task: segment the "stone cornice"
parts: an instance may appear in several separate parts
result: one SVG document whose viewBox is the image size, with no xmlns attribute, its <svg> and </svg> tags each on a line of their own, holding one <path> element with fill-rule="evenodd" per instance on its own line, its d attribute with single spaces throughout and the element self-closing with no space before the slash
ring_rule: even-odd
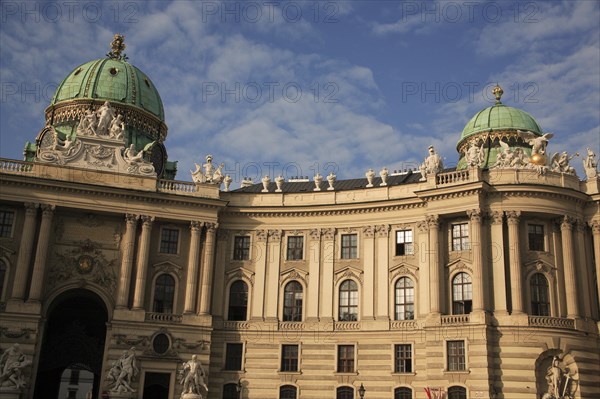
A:
<svg viewBox="0 0 600 399">
<path fill-rule="evenodd" d="M 0 174 L 0 182 L 3 187 L 24 187 L 30 192 L 37 189 L 46 193 L 53 193 L 48 196 L 48 200 L 56 198 L 56 193 L 71 193 L 88 198 L 71 204 L 61 200 L 60 207 L 69 207 L 74 206 L 84 209 L 98 209 L 98 204 L 90 205 L 89 198 L 91 196 L 117 200 L 122 200 L 129 211 L 137 200 L 141 205 L 149 203 L 153 205 L 159 204 L 182 205 L 187 207 L 213 209 L 217 211 L 227 204 L 223 201 L 218 199 L 180 196 L 163 192 L 131 190 L 105 186 L 50 180 L 40 180 L 26 176 Z M 16 201 L 24 201 L 17 195 L 7 195 L 11 190 L 2 190 L 0 197 Z M 117 208 L 109 207 L 110 211 L 117 211 Z M 62 194 L 58 194 L 63 198 Z"/>
<path fill-rule="evenodd" d="M 518 185 L 512 185 L 508 186 L 494 186 L 497 190 L 488 192 L 488 197 L 525 197 L 529 198 L 542 197 L 572 201 L 576 201 L 577 205 L 582 205 L 590 201 L 590 197 L 586 194 L 565 188 L 552 186 L 545 186 L 541 187 Z M 554 190 L 550 192 L 548 189 Z"/>
</svg>

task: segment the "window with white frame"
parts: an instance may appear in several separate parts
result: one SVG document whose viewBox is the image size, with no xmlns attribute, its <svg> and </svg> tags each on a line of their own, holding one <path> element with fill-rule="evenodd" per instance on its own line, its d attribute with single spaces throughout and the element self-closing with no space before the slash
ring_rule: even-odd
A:
<svg viewBox="0 0 600 399">
<path fill-rule="evenodd" d="M 355 281 L 349 279 L 342 282 L 339 289 L 338 317 L 339 321 L 356 321 L 358 318 L 358 286 Z"/>
<path fill-rule="evenodd" d="M 452 238 L 452 250 L 457 251 L 470 250 L 469 241 L 469 230 L 468 223 L 460 223 L 458 224 L 452 224 L 452 232 L 451 230 Z"/>
<path fill-rule="evenodd" d="M 550 316 L 549 286 L 547 279 L 542 273 L 536 273 L 531 276 L 530 282 L 531 304 L 531 314 L 538 316 Z"/>
<path fill-rule="evenodd" d="M 402 277 L 395 283 L 395 312 L 394 316 L 395 320 L 414 320 L 414 285 L 412 280 L 407 277 Z"/>
<path fill-rule="evenodd" d="M 281 366 L 280 371 L 285 372 L 297 372 L 299 369 L 299 345 L 282 345 L 281 356 Z"/>
<path fill-rule="evenodd" d="M 412 344 L 395 344 L 394 347 L 394 373 L 412 373 Z"/>
<path fill-rule="evenodd" d="M 469 314 L 472 310 L 472 283 L 471 276 L 464 272 L 462 272 L 453 277 L 452 284 L 452 303 L 453 307 L 452 312 L 454 314 Z"/>
<path fill-rule="evenodd" d="M 338 345 L 337 350 L 337 372 L 344 373 L 353 373 L 355 370 L 355 345 Z"/>
<path fill-rule="evenodd" d="M 395 252 L 396 256 L 400 256 L 411 255 L 413 254 L 413 234 L 412 230 L 400 230 L 396 232 L 396 248 Z"/>
<path fill-rule="evenodd" d="M 462 340 L 458 340 L 454 341 L 447 341 L 447 371 L 466 371 L 466 363 L 465 342 Z"/>
<path fill-rule="evenodd" d="M 302 286 L 298 281 L 292 281 L 287 283 L 284 289 L 283 317 L 283 321 L 290 321 L 297 322 L 302 321 L 303 293 L 303 289 Z"/>
<path fill-rule="evenodd" d="M 303 254 L 304 236 L 289 236 L 287 242 L 287 260 L 291 261 L 296 260 L 303 260 Z"/>
<path fill-rule="evenodd" d="M 357 241 L 357 234 L 341 234 L 341 259 L 357 259 L 358 257 L 357 248 L 358 250 Z"/>
</svg>

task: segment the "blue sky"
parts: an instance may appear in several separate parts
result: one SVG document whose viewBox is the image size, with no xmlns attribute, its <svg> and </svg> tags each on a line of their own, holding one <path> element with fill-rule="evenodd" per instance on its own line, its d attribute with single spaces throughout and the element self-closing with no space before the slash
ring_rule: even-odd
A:
<svg viewBox="0 0 600 399">
<path fill-rule="evenodd" d="M 163 100 L 169 133 L 165 143 L 171 160 L 179 160 L 178 180 L 191 180 L 189 170 L 209 152 L 238 183 L 242 176 L 280 175 L 287 177 L 335 171 L 339 178 L 363 177 L 367 169 L 415 167 L 427 153 L 427 147 L 433 143 L 449 167 L 457 163 L 456 143 L 466 122 L 478 111 L 493 104 L 491 89 L 498 81 L 504 90 L 503 103 L 532 113 L 545 132 L 555 132 L 548 151 L 583 152 L 588 145 L 600 156 L 600 2 L 586 1 L 483 2 L 360 1 L 224 2 L 211 1 L 139 2 L 2 2 L 0 30 L 0 157 L 21 159 L 24 142 L 33 140 L 44 124 L 43 112 L 59 82 L 78 65 L 105 55 L 115 32 L 124 33 L 129 61 L 151 77 Z M 571 161 L 583 177 L 580 157 Z"/>
</svg>

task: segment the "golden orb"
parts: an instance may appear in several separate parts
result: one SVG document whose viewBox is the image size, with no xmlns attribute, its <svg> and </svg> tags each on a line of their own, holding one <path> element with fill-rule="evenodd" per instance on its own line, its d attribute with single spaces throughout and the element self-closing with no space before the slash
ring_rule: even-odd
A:
<svg viewBox="0 0 600 399">
<path fill-rule="evenodd" d="M 538 153 L 533 155 L 530 158 L 530 163 L 542 166 L 546 164 L 546 156 Z"/>
</svg>

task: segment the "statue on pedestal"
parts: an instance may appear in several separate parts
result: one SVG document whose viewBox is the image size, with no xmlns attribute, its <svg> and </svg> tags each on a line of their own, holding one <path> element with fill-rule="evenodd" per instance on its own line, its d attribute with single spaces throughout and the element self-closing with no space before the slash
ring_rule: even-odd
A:
<svg viewBox="0 0 600 399">
<path fill-rule="evenodd" d="M 598 173 L 597 169 L 598 163 L 596 159 L 595 160 L 596 155 L 588 146 L 587 151 L 587 156 L 583 160 L 583 165 L 586 175 L 588 179 L 593 179 L 597 177 Z"/>
<path fill-rule="evenodd" d="M 330 191 L 334 190 L 334 184 L 336 181 L 336 175 L 335 175 L 332 170 L 327 177 L 327 180 L 329 185 L 330 186 L 326 189 Z"/>
<path fill-rule="evenodd" d="M 440 173 L 443 169 L 443 164 L 442 159 L 435 151 L 434 147 L 430 145 L 428 148 L 429 156 L 425 158 L 419 169 L 421 173 L 422 177 L 419 181 L 425 181 L 428 175 Z"/>
<path fill-rule="evenodd" d="M 569 374 L 569 370 L 567 367 L 564 371 L 561 366 L 559 356 L 554 356 L 551 365 L 546 369 L 545 379 L 548 387 L 547 391 L 541 395 L 541 399 L 573 399 L 577 389 L 578 381 L 574 379 L 572 375 Z"/>
<path fill-rule="evenodd" d="M 183 386 L 181 397 L 183 399 L 202 399 L 203 397 L 200 390 L 201 388 L 206 392 L 208 392 L 208 388 L 205 382 L 206 373 L 201 363 L 197 358 L 197 355 L 193 355 L 191 360 L 183 363 L 183 367 L 180 373 L 180 382 Z"/>
<path fill-rule="evenodd" d="M 128 351 L 124 351 L 121 357 L 113 363 L 107 379 L 114 379 L 114 384 L 110 392 L 123 393 L 136 392 L 131 386 L 132 381 L 139 372 L 137 365 L 137 360 L 135 354 L 135 347 L 133 347 Z"/>
<path fill-rule="evenodd" d="M 115 116 L 115 112 L 110 105 L 110 104 L 107 100 L 96 112 L 98 120 L 98 124 L 96 130 L 96 135 L 108 135 L 110 126 L 112 121 Z"/>
<path fill-rule="evenodd" d="M 373 180 L 375 176 L 375 173 L 371 167 L 365 174 L 368 184 L 365 186 L 368 188 L 373 187 Z"/>
<path fill-rule="evenodd" d="M 23 373 L 23 369 L 24 369 L 32 364 L 31 360 L 28 360 L 21 350 L 19 344 L 17 342 L 4 351 L 0 358 L 0 387 L 6 387 L 20 389 L 26 385 Z"/>
</svg>

